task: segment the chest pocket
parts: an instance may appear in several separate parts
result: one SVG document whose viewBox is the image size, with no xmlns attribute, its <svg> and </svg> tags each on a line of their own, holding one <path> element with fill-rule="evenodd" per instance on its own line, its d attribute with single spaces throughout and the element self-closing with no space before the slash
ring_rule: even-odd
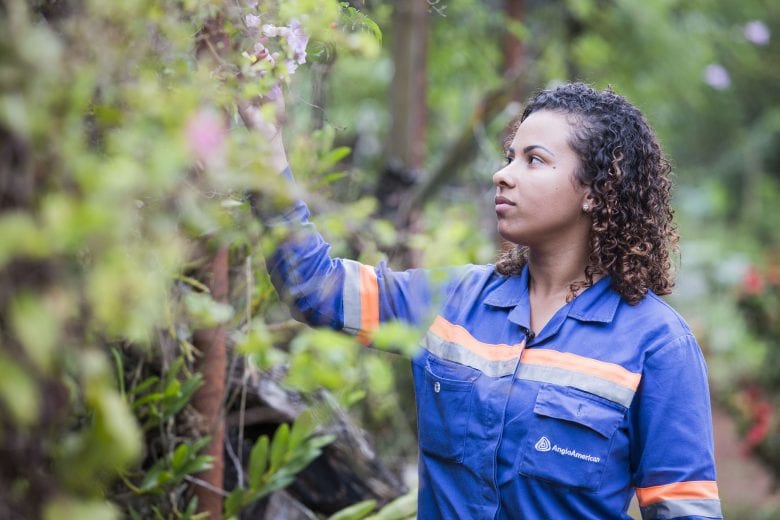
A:
<svg viewBox="0 0 780 520">
<path fill-rule="evenodd" d="M 479 375 L 474 369 L 457 364 L 428 357 L 414 369 L 421 372 L 416 375 L 419 440 L 420 448 L 427 453 L 446 460 L 462 463 L 466 447 L 469 422 L 472 414 L 474 382 Z"/>
<path fill-rule="evenodd" d="M 599 488 L 604 473 L 615 433 L 623 421 L 627 409 L 620 405 L 574 388 L 547 384 L 542 387 L 537 396 L 529 430 L 521 452 L 520 474 L 571 487 L 593 491 Z"/>
</svg>

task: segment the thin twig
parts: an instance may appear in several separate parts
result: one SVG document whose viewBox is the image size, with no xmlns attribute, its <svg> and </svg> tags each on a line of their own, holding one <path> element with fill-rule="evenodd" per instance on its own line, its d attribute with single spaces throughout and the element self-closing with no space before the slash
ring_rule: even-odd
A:
<svg viewBox="0 0 780 520">
<path fill-rule="evenodd" d="M 244 474 L 243 467 L 242 463 L 239 457 L 243 450 L 240 439 L 238 446 L 238 455 L 235 451 L 227 435 L 225 441 L 225 445 L 228 455 L 236 468 L 237 475 L 238 479 L 238 487 L 242 489 L 244 485 L 243 478 Z"/>
<path fill-rule="evenodd" d="M 227 498 L 228 493 L 223 489 L 216 487 L 205 481 L 196 477 L 189 475 L 185 475 L 184 479 L 194 484 L 209 490 L 222 496 Z"/>
</svg>

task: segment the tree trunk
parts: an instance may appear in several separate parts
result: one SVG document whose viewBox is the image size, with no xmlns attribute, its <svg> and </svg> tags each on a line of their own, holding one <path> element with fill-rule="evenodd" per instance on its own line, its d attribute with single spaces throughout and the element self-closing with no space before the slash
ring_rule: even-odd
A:
<svg viewBox="0 0 780 520">
<path fill-rule="evenodd" d="M 516 75 L 521 70 L 524 65 L 524 46 L 518 37 L 508 28 L 504 33 L 503 49 L 504 53 L 503 68 L 506 76 L 510 77 Z M 505 7 L 505 16 L 509 23 L 521 23 L 523 18 L 524 8 L 524 0 L 506 0 Z"/>
<path fill-rule="evenodd" d="M 193 397 L 192 404 L 202 418 L 200 434 L 211 436 L 211 441 L 205 453 L 213 457 L 213 466 L 197 477 L 206 482 L 208 486 L 197 486 L 194 491 L 198 501 L 198 512 L 207 512 L 210 519 L 222 518 L 223 495 L 218 490 L 224 489 L 224 444 L 225 424 L 222 406 L 225 394 L 227 362 L 226 341 L 227 330 L 223 325 L 214 328 L 197 331 L 194 336 L 194 345 L 201 354 L 196 363 L 195 370 L 203 375 L 203 384 Z M 213 299 L 221 303 L 228 303 L 228 264 L 229 258 L 227 246 L 221 246 L 213 258 L 206 275 L 209 288 Z"/>
<path fill-rule="evenodd" d="M 224 455 L 225 413 L 223 409 L 227 376 L 226 327 L 218 326 L 213 328 L 195 331 L 192 342 L 201 355 L 196 361 L 194 369 L 203 375 L 203 384 L 193 396 L 192 405 L 200 416 L 200 434 L 212 436 L 205 453 L 214 458 L 212 467 L 197 476 L 204 484 L 195 486 L 194 493 L 198 500 L 197 512 L 208 513 L 208 518 L 214 520 L 222 518 L 224 494 Z M 230 51 L 231 40 L 224 28 L 224 18 L 220 13 L 206 20 L 201 31 L 203 38 L 199 38 L 196 53 L 203 65 L 216 70 L 221 66 L 218 54 Z M 202 276 L 214 300 L 221 303 L 228 303 L 229 257 L 227 245 L 220 245 Z"/>
<path fill-rule="evenodd" d="M 392 122 L 386 155 L 386 167 L 378 183 L 376 193 L 380 206 L 380 214 L 395 221 L 400 230 L 412 230 L 417 226 L 418 214 L 399 214 L 402 203 L 412 192 L 419 179 L 421 170 L 425 162 L 426 148 L 427 101 L 426 97 L 429 24 L 428 4 L 426 0 L 398 0 L 395 4 L 392 21 L 393 29 L 392 53 L 395 73 L 391 85 L 390 99 Z M 403 262 L 405 267 L 410 267 L 417 263 L 416 256 L 404 249 Z"/>
</svg>

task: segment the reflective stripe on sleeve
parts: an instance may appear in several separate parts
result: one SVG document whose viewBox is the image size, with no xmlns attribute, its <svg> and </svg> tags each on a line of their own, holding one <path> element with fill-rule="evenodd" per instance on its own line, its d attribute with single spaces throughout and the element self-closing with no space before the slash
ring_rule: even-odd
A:
<svg viewBox="0 0 780 520">
<path fill-rule="evenodd" d="M 465 365 L 479 370 L 490 377 L 498 377 L 512 374 L 526 342 L 514 345 L 500 344 L 490 344 L 482 342 L 473 337 L 466 329 L 461 326 L 453 324 L 441 316 L 437 316 L 427 333 L 423 341 L 423 347 L 431 353 L 442 359 Z"/>
<path fill-rule="evenodd" d="M 548 349 L 529 349 L 523 353 L 517 378 L 573 387 L 599 396 L 626 407 L 630 406 L 641 378 L 640 374 L 631 372 L 616 364 L 593 359 L 569 353 L 564 353 Z"/>
<path fill-rule="evenodd" d="M 691 516 L 718 519 L 722 518 L 721 505 L 719 499 L 699 499 L 695 500 L 684 500 L 664 501 L 640 508 L 643 520 L 662 520 L 687 517 Z"/>
<path fill-rule="evenodd" d="M 358 336 L 358 340 L 364 344 L 370 344 L 370 333 L 377 329 L 379 325 L 379 296 L 377 276 L 373 268 L 351 260 L 342 260 L 345 271 L 343 297 L 343 311 L 344 331 Z"/>
<path fill-rule="evenodd" d="M 647 520 L 666 519 L 690 516 L 700 516 L 712 518 L 721 518 L 722 514 L 717 485 L 715 481 L 689 481 L 636 489 L 636 492 L 643 518 Z"/>
</svg>

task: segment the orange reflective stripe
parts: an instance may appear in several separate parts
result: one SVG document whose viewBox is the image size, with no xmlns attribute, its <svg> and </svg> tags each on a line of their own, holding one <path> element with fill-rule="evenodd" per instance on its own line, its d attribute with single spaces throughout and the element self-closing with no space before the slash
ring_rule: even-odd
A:
<svg viewBox="0 0 780 520">
<path fill-rule="evenodd" d="M 466 329 L 461 326 L 453 324 L 441 316 L 437 316 L 429 330 L 443 340 L 460 345 L 482 358 L 492 361 L 502 361 L 516 359 L 520 354 L 524 347 L 524 342 L 516 345 L 496 344 L 490 344 L 481 342 L 472 336 Z"/>
<path fill-rule="evenodd" d="M 522 355 L 521 362 L 525 364 L 534 364 L 555 367 L 590 375 L 604 379 L 635 391 L 639 385 L 641 374 L 631 372 L 617 364 L 601 361 L 569 353 L 564 353 L 547 349 L 527 349 Z"/>
<path fill-rule="evenodd" d="M 636 493 L 639 503 L 643 507 L 655 503 L 672 500 L 701 499 L 719 499 L 717 484 L 715 481 L 688 481 L 650 487 L 644 488 L 637 488 Z"/>
<path fill-rule="evenodd" d="M 377 277 L 373 268 L 366 265 L 360 264 L 360 289 L 361 311 L 361 322 L 360 331 L 358 335 L 358 340 L 362 343 L 366 345 L 370 343 L 370 334 L 378 328 L 379 324 L 379 293 Z"/>
</svg>

